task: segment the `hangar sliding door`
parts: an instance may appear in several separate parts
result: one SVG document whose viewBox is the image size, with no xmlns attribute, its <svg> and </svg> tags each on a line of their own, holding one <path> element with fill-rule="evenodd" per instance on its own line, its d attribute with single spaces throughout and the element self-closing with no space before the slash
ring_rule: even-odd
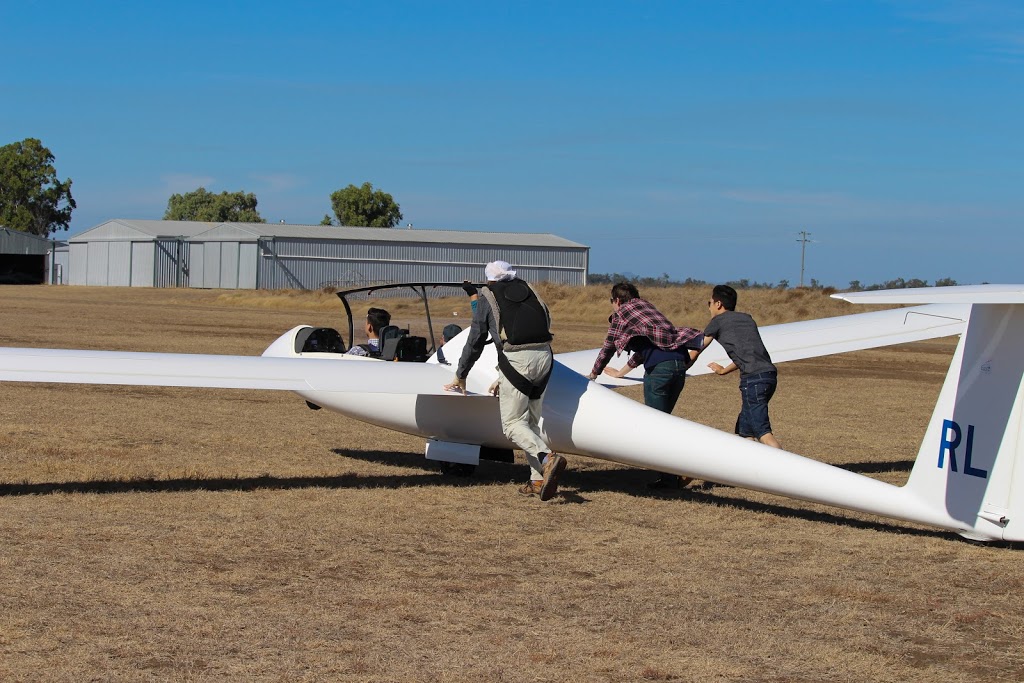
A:
<svg viewBox="0 0 1024 683">
<path fill-rule="evenodd" d="M 189 273 L 187 265 L 187 244 L 182 239 L 162 238 L 155 241 L 154 268 L 154 287 L 189 287 Z"/>
<path fill-rule="evenodd" d="M 131 242 L 131 279 L 130 286 L 135 287 L 152 287 L 154 283 L 154 242 Z"/>
<path fill-rule="evenodd" d="M 257 245 L 254 241 L 249 243 L 240 243 L 238 253 L 238 278 L 237 287 L 240 289 L 256 289 L 257 285 L 257 266 L 258 254 Z"/>
</svg>

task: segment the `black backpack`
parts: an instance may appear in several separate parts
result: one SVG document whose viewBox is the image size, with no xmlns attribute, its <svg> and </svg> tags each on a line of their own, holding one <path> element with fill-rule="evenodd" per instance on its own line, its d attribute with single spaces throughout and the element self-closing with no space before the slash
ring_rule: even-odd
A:
<svg viewBox="0 0 1024 683">
<path fill-rule="evenodd" d="M 508 344 L 519 345 L 548 342 L 553 340 L 549 330 L 550 322 L 546 307 L 531 286 L 518 277 L 511 280 L 489 283 L 488 288 L 498 306 L 498 310 L 494 311 L 500 330 Z"/>
</svg>

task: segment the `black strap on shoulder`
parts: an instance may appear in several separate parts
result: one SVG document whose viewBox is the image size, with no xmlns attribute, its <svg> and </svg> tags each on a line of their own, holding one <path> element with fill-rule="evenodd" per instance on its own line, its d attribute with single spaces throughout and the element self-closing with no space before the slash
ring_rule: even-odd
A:
<svg viewBox="0 0 1024 683">
<path fill-rule="evenodd" d="M 546 374 L 535 383 L 520 374 L 511 364 L 502 349 L 500 344 L 496 344 L 498 359 L 498 366 L 501 372 L 516 389 L 525 395 L 531 400 L 536 400 L 543 396 L 552 373 L 553 363 Z"/>
<path fill-rule="evenodd" d="M 491 339 L 487 343 L 494 342 L 498 360 L 498 368 L 513 386 L 531 400 L 542 398 L 551 375 L 551 368 L 536 384 L 520 374 L 509 362 L 503 350 L 503 341 L 499 339 Z M 494 293 L 494 287 L 490 285 L 480 290 L 480 294 L 487 302 L 495 319 L 495 323 L 500 335 L 503 331 L 502 311 Z M 529 284 L 524 281 L 516 281 L 526 285 L 526 291 L 532 294 L 540 302 L 547 318 L 547 309 Z M 548 341 L 552 338 L 548 332 L 544 341 Z"/>
</svg>

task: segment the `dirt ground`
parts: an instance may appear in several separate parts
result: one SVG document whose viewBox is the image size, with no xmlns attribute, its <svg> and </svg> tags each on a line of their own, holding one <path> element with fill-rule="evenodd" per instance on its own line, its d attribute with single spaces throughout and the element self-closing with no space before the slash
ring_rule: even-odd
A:
<svg viewBox="0 0 1024 683">
<path fill-rule="evenodd" d="M 949 533 L 720 485 L 655 495 L 645 487 L 650 473 L 573 456 L 559 497 L 547 504 L 515 494 L 526 464 L 483 463 L 471 479 L 446 477 L 424 462 L 422 441 L 307 407 L 301 399 L 283 392 L 5 383 L 0 393 L 0 680 L 659 681 L 1024 681 L 1024 563 L 1019 546 L 974 544 Z M 771 405 L 776 434 L 790 450 L 894 483 L 906 480 L 954 346 L 948 339 L 781 365 L 779 392 Z M 340 327 L 340 307 L 267 306 L 211 291 L 0 286 L 0 345 L 257 355 L 280 334 L 300 322 Z M 689 380 L 676 414 L 730 431 L 739 403 L 735 377 L 701 376 Z M 598 346 L 605 327 L 601 318 L 558 324 L 558 351 Z"/>
</svg>

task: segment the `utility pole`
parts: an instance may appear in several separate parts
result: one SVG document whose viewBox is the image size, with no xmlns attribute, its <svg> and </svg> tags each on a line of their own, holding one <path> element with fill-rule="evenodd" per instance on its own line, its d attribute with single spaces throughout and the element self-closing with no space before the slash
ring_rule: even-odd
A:
<svg viewBox="0 0 1024 683">
<path fill-rule="evenodd" d="M 801 256 L 800 279 L 799 287 L 804 287 L 805 257 L 806 243 L 813 241 L 807 238 L 812 234 L 804 230 L 799 232 L 800 238 L 796 241 L 801 242 Z"/>
</svg>

